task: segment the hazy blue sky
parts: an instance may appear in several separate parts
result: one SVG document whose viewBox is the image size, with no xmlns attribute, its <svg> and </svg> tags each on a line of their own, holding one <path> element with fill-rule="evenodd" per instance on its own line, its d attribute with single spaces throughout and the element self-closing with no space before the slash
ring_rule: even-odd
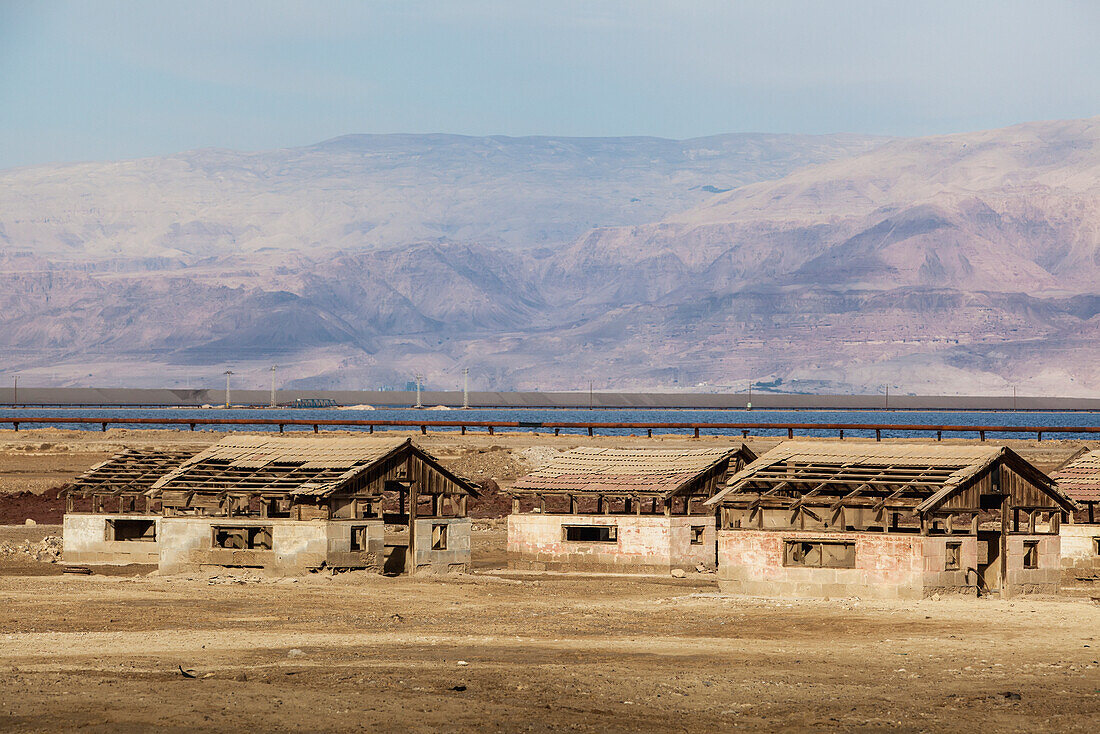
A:
<svg viewBox="0 0 1100 734">
<path fill-rule="evenodd" d="M 1100 3 L 1093 0 L 903 2 L 835 0 L 569 2 L 506 0 L 310 2 L 27 2 L 0 0 L 0 167 L 66 160 L 135 157 L 210 146 L 250 149 L 294 146 L 352 132 L 449 132 L 471 134 L 648 135 L 683 137 L 742 131 L 817 133 L 848 131 L 909 135 L 995 127 L 1028 120 L 1100 115 Z"/>
</svg>

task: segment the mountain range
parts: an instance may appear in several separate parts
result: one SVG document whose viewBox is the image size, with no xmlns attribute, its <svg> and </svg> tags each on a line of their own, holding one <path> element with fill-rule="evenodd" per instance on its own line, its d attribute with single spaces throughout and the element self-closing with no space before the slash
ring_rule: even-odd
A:
<svg viewBox="0 0 1100 734">
<path fill-rule="evenodd" d="M 470 366 L 472 386 L 487 389 L 535 389 L 742 390 L 748 387 L 797 391 L 938 393 L 1084 395 L 1100 389 L 1096 363 L 1100 299 L 1100 118 L 1025 124 L 998 130 L 909 139 L 856 136 L 727 135 L 683 141 L 648 138 L 475 138 L 443 135 L 347 136 L 304 148 L 254 153 L 209 150 L 135 161 L 42 166 L 0 172 L 0 366 L 44 385 L 211 386 L 227 367 L 262 388 L 276 362 L 288 387 L 400 387 L 417 372 L 433 387 L 454 388 Z"/>
</svg>

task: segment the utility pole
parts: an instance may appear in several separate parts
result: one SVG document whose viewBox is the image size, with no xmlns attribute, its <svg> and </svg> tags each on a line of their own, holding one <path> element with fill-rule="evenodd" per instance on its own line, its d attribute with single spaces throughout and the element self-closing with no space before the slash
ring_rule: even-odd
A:
<svg viewBox="0 0 1100 734">
<path fill-rule="evenodd" d="M 226 377 L 225 400 L 225 408 L 229 409 L 230 405 L 230 376 L 234 374 L 232 371 L 228 370 L 224 374 Z"/>
<path fill-rule="evenodd" d="M 421 401 L 421 383 L 423 378 L 420 374 L 416 374 L 414 379 L 416 383 L 416 403 L 413 407 L 419 409 L 423 408 Z"/>
<path fill-rule="evenodd" d="M 462 409 L 470 409 L 468 397 L 468 382 L 469 368 L 464 368 L 463 371 L 464 380 L 463 393 L 463 402 Z"/>
<path fill-rule="evenodd" d="M 275 408 L 277 404 L 276 399 L 276 388 L 275 383 L 277 366 L 273 365 L 271 368 L 271 384 L 270 407 Z"/>
</svg>

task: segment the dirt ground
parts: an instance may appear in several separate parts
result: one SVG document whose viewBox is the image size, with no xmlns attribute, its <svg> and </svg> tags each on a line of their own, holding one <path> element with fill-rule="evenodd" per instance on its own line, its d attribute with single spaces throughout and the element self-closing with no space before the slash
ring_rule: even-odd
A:
<svg viewBox="0 0 1100 734">
<path fill-rule="evenodd" d="M 362 572 L 275 580 L 244 576 L 146 577 L 151 567 L 116 568 L 115 575 L 58 576 L 55 564 L 0 563 L 0 731 L 271 731 L 700 731 L 736 728 L 749 731 L 1041 731 L 1095 732 L 1100 724 L 1100 608 L 1087 598 L 994 600 L 944 599 L 912 603 L 859 601 L 775 601 L 718 595 L 713 575 L 693 574 L 686 578 L 514 574 L 499 570 L 504 550 L 503 529 L 475 531 L 475 573 L 445 578 L 388 578 Z M 60 528 L 0 528 L 0 540 L 35 539 Z"/>
<path fill-rule="evenodd" d="M 475 524 L 473 574 L 441 578 L 387 578 L 363 572 L 274 580 L 242 575 L 158 577 L 151 566 L 117 568 L 87 576 L 60 575 L 61 567 L 18 554 L 0 555 L 0 731 L 224 731 L 230 729 L 293 731 L 697 731 L 735 728 L 751 731 L 958 731 L 1097 731 L 1100 726 L 1100 607 L 1085 597 L 992 600 L 948 598 L 911 603 L 856 600 L 781 601 L 721 596 L 712 574 L 691 574 L 686 578 L 508 573 L 505 569 L 505 534 L 500 520 Z M 44 493 L 125 446 L 206 445 L 225 435 L 217 432 L 110 431 L 106 434 L 47 430 L 0 434 L 0 493 Z M 538 460 L 539 451 L 585 444 L 703 445 L 728 439 L 673 437 L 651 439 L 438 434 L 417 440 L 471 478 L 509 481 Z M 1081 446 L 1074 442 L 1017 443 L 1013 446 L 1046 469 Z M 0 545 L 36 542 L 61 530 L 58 526 L 0 527 Z M 775 440 L 750 442 L 763 451 Z"/>
</svg>

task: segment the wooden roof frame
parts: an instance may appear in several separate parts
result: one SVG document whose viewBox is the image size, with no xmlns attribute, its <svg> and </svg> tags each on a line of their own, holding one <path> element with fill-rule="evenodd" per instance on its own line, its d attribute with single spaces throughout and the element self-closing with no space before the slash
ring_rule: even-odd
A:
<svg viewBox="0 0 1100 734">
<path fill-rule="evenodd" d="M 1059 490 L 1052 480 L 1008 447 L 990 447 L 988 451 L 974 452 L 969 461 L 961 456 L 957 462 L 920 464 L 919 457 L 890 456 L 888 450 L 878 449 L 884 454 L 881 463 L 858 453 L 860 444 L 845 445 L 853 460 L 842 464 L 845 452 L 823 453 L 817 461 L 812 458 L 799 461 L 781 444 L 726 480 L 726 487 L 704 503 L 710 506 L 728 503 L 740 495 L 751 501 L 754 507 L 763 504 L 763 499 L 783 491 L 796 494 L 802 489 L 802 494 L 792 500 L 791 507 L 799 507 L 807 497 L 832 484 L 846 495 L 830 505 L 835 508 L 858 495 L 878 487 L 889 495 L 874 505 L 878 508 L 908 492 L 919 495 L 911 510 L 919 514 L 933 513 L 958 492 L 966 488 L 993 465 L 1002 462 L 1053 500 L 1060 509 L 1071 512 L 1078 508 L 1073 500 Z M 787 463 L 804 464 L 801 472 L 789 468 Z M 759 485 L 754 492 L 747 489 L 755 483 Z M 771 471 L 780 465 L 783 469 Z"/>
<path fill-rule="evenodd" d="M 606 488 L 586 489 L 582 487 L 562 488 L 528 488 L 512 486 L 503 491 L 514 497 L 537 495 L 560 495 L 623 497 L 642 497 L 662 499 L 668 499 L 686 494 L 691 487 L 703 480 L 718 467 L 735 459 L 740 456 L 746 464 L 756 459 L 757 456 L 746 444 L 741 443 L 699 469 L 670 489 L 660 491 L 656 490 L 647 490 L 645 486 L 610 489 Z M 517 479 L 517 484 L 531 475 Z"/>
<path fill-rule="evenodd" d="M 326 498 L 336 494 L 378 466 L 406 453 L 413 455 L 460 489 L 462 493 L 475 497 L 480 496 L 475 484 L 470 480 L 456 474 L 440 464 L 436 458 L 408 438 L 394 444 L 388 451 L 348 467 L 305 467 L 311 462 L 307 459 L 288 461 L 273 460 L 261 465 L 251 466 L 246 462 L 233 465 L 217 455 L 218 444 L 193 457 L 162 477 L 145 492 L 151 498 L 159 497 L 164 492 L 182 492 L 190 494 L 249 495 Z M 217 483 L 218 471 L 222 467 L 239 471 L 253 469 L 251 484 L 246 486 Z M 199 483 L 186 481 L 187 473 L 204 464 L 209 467 L 209 481 Z M 266 487 L 260 475 L 266 470 L 270 473 L 269 467 L 294 467 L 270 478 Z M 311 477 L 310 469 L 315 470 Z"/>
</svg>

